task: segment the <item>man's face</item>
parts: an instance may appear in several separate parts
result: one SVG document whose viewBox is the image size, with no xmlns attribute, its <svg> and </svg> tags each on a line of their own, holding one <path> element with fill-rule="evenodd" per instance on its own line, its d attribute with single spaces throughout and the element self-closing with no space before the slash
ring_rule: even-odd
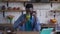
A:
<svg viewBox="0 0 60 34">
<path fill-rule="evenodd" d="M 29 8 L 29 9 L 32 13 L 33 9 L 33 8 Z"/>
<path fill-rule="evenodd" d="M 34 8 L 26 8 L 26 12 L 28 13 L 32 13 L 33 9 Z"/>
</svg>

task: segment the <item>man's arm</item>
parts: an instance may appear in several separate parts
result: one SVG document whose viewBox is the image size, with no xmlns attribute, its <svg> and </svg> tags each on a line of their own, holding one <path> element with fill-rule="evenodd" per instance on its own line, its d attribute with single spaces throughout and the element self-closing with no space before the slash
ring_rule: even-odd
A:
<svg viewBox="0 0 60 34">
<path fill-rule="evenodd" d="M 37 20 L 36 29 L 35 27 L 36 31 L 40 31 L 41 29 L 41 24 L 39 20 L 38 21 L 38 17 Z"/>
<path fill-rule="evenodd" d="M 15 30 L 17 27 L 18 29 L 18 25 L 19 27 L 22 22 L 23 25 L 22 20 L 24 20 L 24 15 L 21 15 L 15 22 L 13 26 Z"/>
<path fill-rule="evenodd" d="M 41 27 L 40 23 L 37 17 L 36 17 L 32 20 L 34 21 L 33 24 L 33 30 L 38 31 L 40 31 Z"/>
<path fill-rule="evenodd" d="M 26 21 L 26 18 L 24 18 L 19 25 L 21 26 L 26 23 L 27 19 Z"/>
</svg>

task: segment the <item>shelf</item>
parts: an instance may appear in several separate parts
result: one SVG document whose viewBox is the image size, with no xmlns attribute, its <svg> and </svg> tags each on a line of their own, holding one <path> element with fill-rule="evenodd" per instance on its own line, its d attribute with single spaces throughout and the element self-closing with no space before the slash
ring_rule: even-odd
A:
<svg viewBox="0 0 60 34">
<path fill-rule="evenodd" d="M 29 0 L 4 0 L 1 2 L 27 2 L 31 0 Z"/>
<path fill-rule="evenodd" d="M 26 11 L 24 10 L 0 10 L 0 12 L 4 12 L 2 11 L 9 12 L 17 12 Z"/>
<path fill-rule="evenodd" d="M 3 0 L 0 2 L 30 2 L 32 1 L 30 0 Z M 54 1 L 56 0 L 53 0 L 49 2 L 55 2 L 59 3 L 60 1 L 60 0 Z M 36 2 L 31 2 L 33 3 L 34 3 Z M 38 3 L 40 3 L 39 1 Z M 47 3 L 49 3 L 48 1 Z M 41 3 L 42 3 L 42 2 L 41 1 Z"/>
<path fill-rule="evenodd" d="M 49 1 L 55 3 L 59 3 L 60 1 Z"/>
<path fill-rule="evenodd" d="M 60 10 L 51 10 L 53 13 L 53 11 L 60 12 Z"/>
<path fill-rule="evenodd" d="M 7 24 L 0 24 L 0 26 L 12 26 L 14 24 L 9 24 L 5 23 Z"/>
<path fill-rule="evenodd" d="M 41 25 L 41 27 L 51 27 L 55 28 L 56 24 L 45 24 Z"/>
<path fill-rule="evenodd" d="M 58 3 L 60 2 L 60 0 L 52 0 L 49 2 Z"/>
</svg>

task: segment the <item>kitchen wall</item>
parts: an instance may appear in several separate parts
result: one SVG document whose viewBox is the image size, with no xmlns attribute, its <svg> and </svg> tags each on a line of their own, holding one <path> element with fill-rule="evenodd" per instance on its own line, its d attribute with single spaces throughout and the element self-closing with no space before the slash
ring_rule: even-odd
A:
<svg viewBox="0 0 60 34">
<path fill-rule="evenodd" d="M 52 9 L 50 5 L 52 3 L 33 3 L 34 7 L 34 9 L 37 13 L 37 16 L 41 24 L 42 23 L 46 23 L 44 24 L 49 23 L 49 21 L 52 17 L 53 19 L 53 14 L 55 13 L 49 11 L 53 9 L 54 9 L 60 6 L 60 3 L 53 3 Z M 2 14 L 4 13 L 0 12 L 0 23 L 9 23 L 9 22 L 6 18 L 7 15 L 14 15 L 15 17 L 13 19 L 12 23 L 14 23 L 18 18 L 21 14 L 21 12 L 5 12 L 5 16 L 6 15 L 4 19 Z M 24 9 L 23 3 L 9 3 L 9 7 L 21 7 L 21 9 Z M 59 16 L 60 18 L 60 12 L 57 12 L 56 15 L 56 20 L 57 18 L 59 24 L 60 20 L 59 22 L 60 19 Z M 3 5 L 7 6 L 6 5 L 6 3 L 0 3 L 0 7 Z"/>
</svg>

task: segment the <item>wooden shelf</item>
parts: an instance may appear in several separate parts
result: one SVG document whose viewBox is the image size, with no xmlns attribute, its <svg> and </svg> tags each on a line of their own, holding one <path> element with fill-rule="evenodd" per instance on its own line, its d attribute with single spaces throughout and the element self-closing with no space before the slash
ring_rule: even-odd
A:
<svg viewBox="0 0 60 34">
<path fill-rule="evenodd" d="M 49 1 L 51 2 L 58 3 L 60 1 Z"/>
<path fill-rule="evenodd" d="M 13 24 L 9 24 L 5 23 L 7 24 L 0 24 L 0 26 L 13 26 Z"/>
<path fill-rule="evenodd" d="M 60 0 L 51 0 L 53 1 L 49 1 L 52 2 L 60 2 Z"/>
<path fill-rule="evenodd" d="M 43 27 L 53 27 L 53 28 L 57 25 L 55 24 L 44 24 L 40 26 Z"/>
<path fill-rule="evenodd" d="M 4 0 L 1 2 L 28 2 L 30 0 Z"/>
<path fill-rule="evenodd" d="M 32 0 L 2 0 L 2 2 L 30 2 Z M 60 2 L 60 0 L 54 1 L 56 0 L 53 0 L 49 2 L 58 2 L 56 3 Z"/>
<path fill-rule="evenodd" d="M 9 12 L 17 12 L 26 11 L 24 10 L 0 10 L 0 12 L 4 12 L 2 11 Z"/>
<path fill-rule="evenodd" d="M 51 10 L 53 13 L 53 11 L 60 12 L 60 10 Z"/>
</svg>

